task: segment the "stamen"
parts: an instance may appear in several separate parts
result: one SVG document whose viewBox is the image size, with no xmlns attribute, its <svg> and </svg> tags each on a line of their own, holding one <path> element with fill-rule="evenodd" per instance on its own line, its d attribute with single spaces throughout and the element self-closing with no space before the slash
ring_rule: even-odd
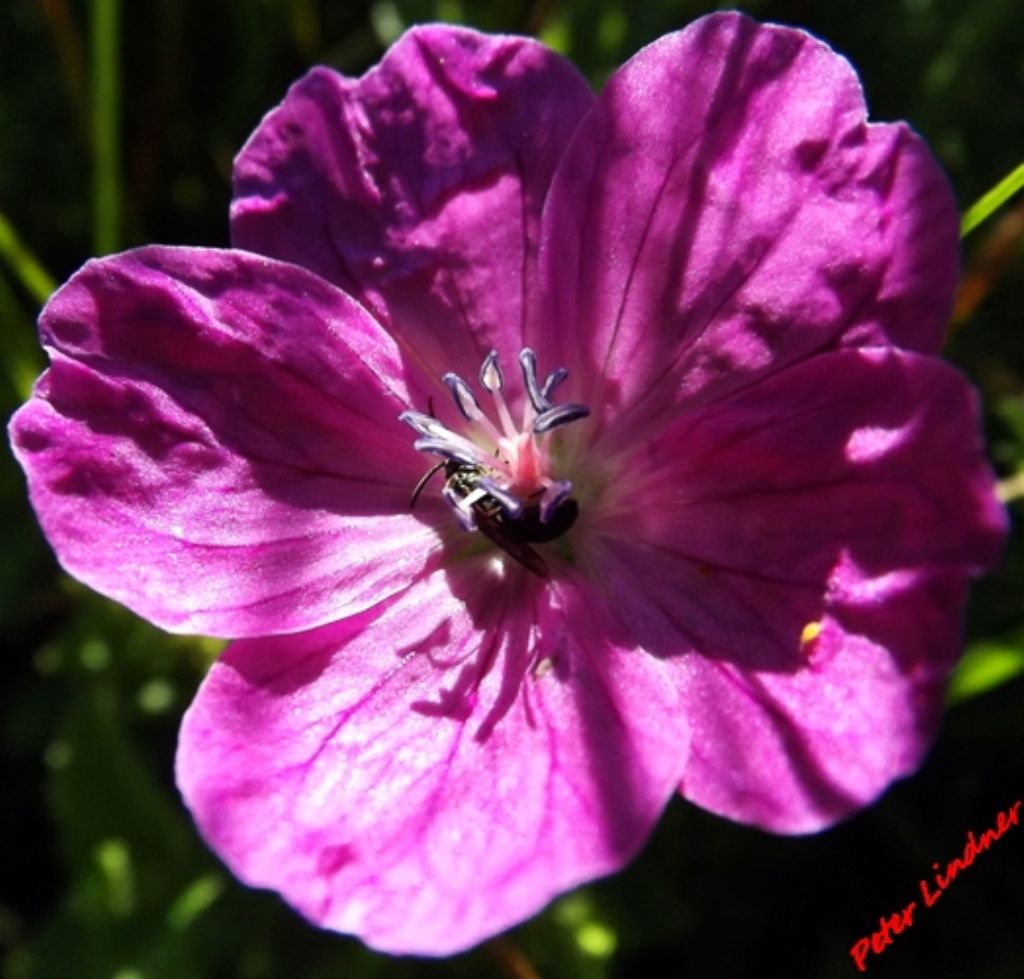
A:
<svg viewBox="0 0 1024 979">
<path fill-rule="evenodd" d="M 496 350 L 492 349 L 485 358 L 480 368 L 480 379 L 482 386 L 492 394 L 504 437 L 510 439 L 515 437 L 517 430 L 501 391 L 504 385 L 504 377 L 499 364 Z M 496 441 L 500 441 L 501 435 L 492 425 L 489 432 Z"/>
<path fill-rule="evenodd" d="M 427 452 L 440 456 L 445 459 L 458 461 L 470 465 L 477 465 L 479 461 L 479 450 L 471 443 L 465 440 L 453 441 L 445 439 L 427 438 L 422 438 L 415 441 L 414 446 L 418 451 Z"/>
<path fill-rule="evenodd" d="M 479 377 L 482 386 L 492 394 L 502 390 L 504 383 L 504 377 L 499 364 L 496 350 L 492 349 L 485 358 L 482 364 Z"/>
<path fill-rule="evenodd" d="M 490 477 L 482 477 L 478 486 L 499 502 L 508 515 L 514 518 L 519 516 L 523 509 L 523 503 L 520 499 L 498 484 Z"/>
<path fill-rule="evenodd" d="M 535 434 L 541 434 L 589 415 L 589 408 L 581 404 L 570 403 L 552 407 L 537 416 L 533 424 L 533 430 Z"/>
<path fill-rule="evenodd" d="M 448 429 L 436 418 L 413 410 L 409 410 L 399 414 L 399 420 L 409 425 L 422 435 L 436 437 L 458 437 Z"/>
<path fill-rule="evenodd" d="M 456 374 L 450 372 L 443 375 L 442 380 L 450 389 L 457 407 L 466 419 L 470 421 L 480 421 L 484 416 L 479 404 L 468 385 Z"/>
<path fill-rule="evenodd" d="M 541 390 L 541 395 L 546 404 L 550 407 L 551 403 L 550 399 L 556 389 L 567 377 L 569 372 L 565 367 L 559 367 L 551 372 L 547 377 Z"/>
<path fill-rule="evenodd" d="M 430 452 L 448 459 L 455 459 L 476 465 L 482 461 L 482 453 L 478 446 L 468 439 L 450 430 L 434 417 L 414 411 L 406 411 L 399 416 L 399 420 L 409 425 L 423 437 L 414 442 L 416 450 Z"/>
<path fill-rule="evenodd" d="M 520 353 L 519 358 L 525 384 L 530 401 L 535 411 L 540 414 L 550 408 L 550 404 L 543 395 L 537 383 L 536 368 L 536 356 L 533 350 L 529 348 L 523 348 Z"/>
<path fill-rule="evenodd" d="M 417 432 L 415 448 L 442 459 L 413 490 L 413 506 L 426 481 L 441 468 L 445 471 L 441 493 L 463 530 L 481 532 L 536 574 L 546 577 L 546 564 L 530 545 L 552 542 L 570 530 L 579 512 L 571 481 L 555 478 L 551 470 L 553 459 L 546 434 L 590 414 L 586 405 L 574 403 L 554 405 L 550 397 L 567 376 L 567 369 L 555 368 L 538 384 L 536 354 L 526 347 L 518 355 L 528 399 L 524 399 L 522 425 L 514 424 L 503 394 L 505 381 L 496 350 L 491 350 L 484 358 L 479 371 L 479 385 L 492 395 L 495 411 L 485 413 L 471 387 L 456 373 L 446 373 L 441 380 L 449 387 L 459 413 L 470 425 L 464 434 L 451 430 L 430 413 L 405 411 L 398 417 Z"/>
</svg>

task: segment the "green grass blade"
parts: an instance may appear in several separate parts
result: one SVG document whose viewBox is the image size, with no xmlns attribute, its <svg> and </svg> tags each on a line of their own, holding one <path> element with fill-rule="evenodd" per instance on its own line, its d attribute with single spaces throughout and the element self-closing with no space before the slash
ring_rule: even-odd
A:
<svg viewBox="0 0 1024 979">
<path fill-rule="evenodd" d="M 0 408 L 5 409 L 27 399 L 31 393 L 34 382 L 44 366 L 44 358 L 33 328 L 32 318 L 25 308 L 23 297 L 17 295 L 5 276 L 0 274 Z"/>
<path fill-rule="evenodd" d="M 119 51 L 120 45 L 120 0 L 91 0 L 91 126 L 93 161 L 93 246 L 96 254 L 110 254 L 120 247 L 121 203 L 120 192 L 120 121 L 121 107 Z"/>
<path fill-rule="evenodd" d="M 55 281 L 39 261 L 23 242 L 4 214 L 0 212 L 0 258 L 30 295 L 42 306 L 56 287 Z"/>
<path fill-rule="evenodd" d="M 1006 177 L 974 203 L 963 215 L 961 225 L 961 238 L 964 237 L 996 211 L 1024 186 L 1024 162 Z"/>
</svg>

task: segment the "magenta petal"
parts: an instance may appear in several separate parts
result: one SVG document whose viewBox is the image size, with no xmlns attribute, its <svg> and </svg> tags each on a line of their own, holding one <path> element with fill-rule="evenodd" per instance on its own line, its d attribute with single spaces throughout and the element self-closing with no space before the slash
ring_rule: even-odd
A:
<svg viewBox="0 0 1024 979">
<path fill-rule="evenodd" d="M 956 616 L 947 613 L 944 603 L 958 612 L 965 598 L 964 579 L 948 574 L 873 585 L 868 619 L 844 623 L 842 613 L 823 617 L 820 634 L 806 644 L 804 668 L 792 673 L 753 672 L 709 659 L 696 659 L 680 672 L 681 688 L 694 733 L 691 759 L 681 785 L 682 794 L 700 806 L 736 820 L 783 833 L 804 833 L 821 829 L 873 802 L 894 780 L 918 769 L 941 716 L 947 669 L 963 643 Z M 909 667 L 899 660 L 908 647 L 924 647 L 929 660 Z M 880 627 L 877 642 L 874 630 L 860 631 L 873 618 Z"/>
<path fill-rule="evenodd" d="M 231 229 L 235 245 L 291 261 L 314 271 L 358 297 L 428 365 L 428 373 L 438 377 L 449 369 L 472 376 L 492 346 L 511 364 L 521 347 L 523 314 L 538 280 L 533 270 L 541 210 L 553 169 L 580 119 L 594 99 L 575 67 L 537 42 L 524 38 L 484 35 L 463 28 L 430 26 L 412 29 L 391 48 L 378 66 L 356 81 L 319 67 L 293 86 L 282 105 L 267 116 L 236 160 Z"/>
<path fill-rule="evenodd" d="M 618 868 L 635 854 L 679 781 L 686 759 L 686 733 L 669 670 L 660 661 L 614 644 L 585 588 L 562 582 L 553 594 L 534 585 L 499 599 L 491 574 L 438 572 L 381 611 L 302 635 L 235 643 L 210 673 L 183 724 L 178 757 L 178 783 L 206 838 L 244 882 L 274 888 L 318 925 L 359 935 L 373 947 L 400 953 L 445 954 L 460 950 L 531 915 L 560 891 Z"/>
<path fill-rule="evenodd" d="M 903 125 L 867 125 L 862 92 L 850 65 L 818 40 L 801 31 L 758 24 L 737 13 L 705 17 L 645 48 L 616 73 L 579 129 L 554 179 L 544 219 L 541 261 L 549 301 L 536 315 L 534 342 L 558 346 L 549 356 L 557 363 L 578 363 L 587 388 L 577 395 L 619 426 L 626 411 L 632 423 L 718 396 L 820 349 L 843 344 L 890 344 L 932 352 L 939 346 L 958 274 L 957 212 L 944 175 L 919 139 Z"/>
<path fill-rule="evenodd" d="M 590 555 L 637 643 L 675 663 L 693 729 L 691 761 L 681 787 L 688 798 L 716 812 L 783 833 L 819 829 L 873 800 L 892 780 L 914 769 L 927 748 L 941 709 L 944 681 L 962 646 L 961 619 L 967 578 L 993 563 L 1006 530 L 1006 514 L 994 496 L 992 475 L 982 455 L 974 393 L 956 371 L 928 356 L 895 352 L 846 350 L 817 357 L 681 420 L 637 454 L 632 467 L 651 466 L 630 527 L 605 526 L 606 541 Z"/>
<path fill-rule="evenodd" d="M 369 315 L 344 294 L 303 270 L 245 253 L 153 248 L 87 264 L 48 304 L 39 324 L 53 364 L 10 427 L 15 450 L 27 473 L 33 505 L 63 564 L 75 576 L 169 630 L 238 636 L 309 628 L 369 606 L 407 585 L 437 543 L 436 535 L 408 514 L 408 492 L 422 469 L 397 414 L 422 395 L 408 393 L 396 347 Z"/>
<path fill-rule="evenodd" d="M 845 350 L 825 354 L 788 369 L 718 403 L 682 416 L 641 447 L 630 465 L 649 474 L 633 501 L 641 515 L 623 532 L 707 565 L 785 579 L 820 580 L 847 551 L 867 570 L 952 568 L 967 574 L 988 568 L 999 554 L 1006 523 L 1005 512 L 995 497 L 993 475 L 985 458 L 975 392 L 957 371 L 933 357 L 890 350 Z"/>
<path fill-rule="evenodd" d="M 628 533 L 705 563 L 789 579 L 817 580 L 847 551 L 866 569 L 884 572 L 894 567 L 949 568 L 975 572 L 990 566 L 999 553 L 1007 515 L 995 499 L 992 473 L 985 459 L 976 394 L 963 377 L 936 357 L 880 349 L 838 351 L 818 356 L 716 404 L 683 417 L 650 440 L 634 459 L 653 473 L 636 502 L 641 514 Z"/>
</svg>

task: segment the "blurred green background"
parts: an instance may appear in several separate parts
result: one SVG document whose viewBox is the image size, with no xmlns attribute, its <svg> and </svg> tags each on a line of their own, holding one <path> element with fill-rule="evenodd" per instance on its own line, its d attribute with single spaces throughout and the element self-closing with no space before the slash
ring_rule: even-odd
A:
<svg viewBox="0 0 1024 979">
<path fill-rule="evenodd" d="M 140 979 L 415 976 L 581 977 L 644 976 L 857 976 L 849 947 L 919 895 L 917 881 L 962 851 L 967 830 L 980 832 L 1024 793 L 1024 547 L 1016 529 L 1002 570 L 976 587 L 968 621 L 968 654 L 953 683 L 947 722 L 923 769 L 851 822 L 813 838 L 778 838 L 726 823 L 677 800 L 640 858 L 625 872 L 568 896 L 506 938 L 445 962 L 391 959 L 368 952 L 354 939 L 314 931 L 272 895 L 244 890 L 204 850 L 172 785 L 172 761 L 177 724 L 217 645 L 165 636 L 60 574 L 25 500 L 22 475 L 8 454 L 0 452 L 0 638 L 0 778 L 0 944 L 4 977 Z M 599 85 L 612 69 L 646 42 L 714 8 L 708 3 L 642 0 L 350 0 L 2 0 L 0 16 L 0 396 L 5 419 L 23 399 L 42 364 L 32 325 L 45 295 L 90 256 L 148 242 L 226 246 L 231 156 L 291 83 L 317 61 L 361 74 L 406 25 L 440 18 L 494 30 L 534 33 L 566 53 Z M 762 19 L 808 27 L 849 57 L 861 74 L 874 119 L 908 118 L 939 153 L 965 206 L 1024 161 L 1024 29 L 1016 0 L 873 0 L 826 4 L 766 1 L 739 5 Z M 948 351 L 982 390 L 991 452 L 1014 516 L 1021 517 L 1024 484 L 1024 206 L 1017 196 L 965 239 L 965 277 Z M 867 968 L 873 976 L 1024 976 L 1024 829 L 1017 828 L 993 846 Z"/>
</svg>

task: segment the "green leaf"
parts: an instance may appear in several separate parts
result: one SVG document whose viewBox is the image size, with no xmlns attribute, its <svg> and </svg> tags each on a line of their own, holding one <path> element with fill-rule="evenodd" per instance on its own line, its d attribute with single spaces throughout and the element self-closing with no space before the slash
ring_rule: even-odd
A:
<svg viewBox="0 0 1024 979">
<path fill-rule="evenodd" d="M 1004 640 L 984 640 L 970 646 L 951 679 L 948 697 L 950 703 L 961 702 L 991 690 L 1024 672 L 1024 633 L 1017 633 Z"/>
<path fill-rule="evenodd" d="M 967 209 L 962 218 L 961 227 L 961 238 L 964 237 L 1001 207 L 1024 186 L 1024 162 Z"/>
</svg>

